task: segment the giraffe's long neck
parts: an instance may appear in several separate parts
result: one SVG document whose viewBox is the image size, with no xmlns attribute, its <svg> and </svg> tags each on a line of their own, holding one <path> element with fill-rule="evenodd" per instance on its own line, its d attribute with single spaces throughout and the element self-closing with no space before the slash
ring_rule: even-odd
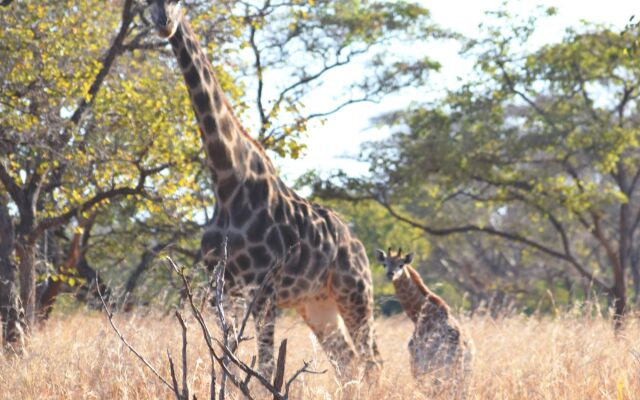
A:
<svg viewBox="0 0 640 400">
<path fill-rule="evenodd" d="M 200 130 L 207 157 L 207 164 L 212 174 L 215 194 L 219 203 L 224 206 L 230 199 L 235 189 L 249 178 L 276 172 L 261 146 L 248 135 L 235 116 L 226 98 L 210 64 L 191 28 L 186 18 L 183 17 L 175 33 L 170 40 L 175 56 L 183 74 Z"/>
<path fill-rule="evenodd" d="M 400 273 L 393 278 L 393 282 L 398 300 L 401 304 L 405 312 L 415 324 L 418 319 L 420 311 L 426 302 L 430 302 L 438 308 L 445 308 L 447 307 L 443 300 L 428 289 L 417 272 L 411 266 L 406 265 Z"/>
</svg>

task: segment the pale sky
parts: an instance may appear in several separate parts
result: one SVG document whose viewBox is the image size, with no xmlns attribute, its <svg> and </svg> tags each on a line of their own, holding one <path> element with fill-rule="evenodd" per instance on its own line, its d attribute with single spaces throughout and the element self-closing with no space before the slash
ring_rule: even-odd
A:
<svg viewBox="0 0 640 400">
<path fill-rule="evenodd" d="M 318 124 L 310 126 L 307 142 L 308 148 L 306 155 L 296 160 L 285 160 L 273 157 L 287 183 L 291 183 L 303 173 L 311 169 L 316 169 L 325 174 L 340 168 L 353 175 L 365 174 L 367 166 L 349 159 L 357 155 L 361 144 L 367 141 L 383 138 L 390 132 L 371 127 L 371 119 L 380 114 L 423 100 L 428 96 L 437 96 L 446 88 L 454 88 L 459 77 L 464 77 L 471 69 L 472 61 L 458 56 L 459 44 L 449 41 L 425 45 L 423 51 L 442 64 L 441 72 L 432 75 L 428 85 L 430 94 L 418 93 L 410 90 L 387 99 L 379 104 L 362 104 L 350 106 L 329 118 L 323 127 Z M 508 9 L 525 15 L 539 5 L 557 7 L 558 15 L 544 20 L 533 39 L 534 47 L 561 40 L 567 27 L 580 25 L 582 20 L 623 27 L 632 15 L 640 15 L 640 4 L 629 0 L 586 1 L 570 0 L 548 1 L 510 0 Z M 499 9 L 503 0 L 421 0 L 431 12 L 433 21 L 439 25 L 470 37 L 477 36 L 478 26 L 485 18 L 485 11 Z M 330 108 L 332 98 L 326 93 L 319 93 L 308 107 Z M 346 85 L 350 77 L 342 72 L 341 77 Z M 327 83 L 328 91 L 332 90 L 331 83 Z"/>
</svg>

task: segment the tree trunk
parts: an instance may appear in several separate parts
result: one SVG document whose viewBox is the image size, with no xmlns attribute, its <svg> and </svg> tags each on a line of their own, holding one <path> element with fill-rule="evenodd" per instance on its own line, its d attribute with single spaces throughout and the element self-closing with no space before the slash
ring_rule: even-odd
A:
<svg viewBox="0 0 640 400">
<path fill-rule="evenodd" d="M 42 322 L 46 321 L 49 317 L 53 309 L 53 307 L 62 288 L 62 281 L 59 279 L 54 280 L 50 278 L 48 278 L 43 289 L 41 293 L 38 297 L 37 308 L 37 313 L 38 321 Z"/>
<path fill-rule="evenodd" d="M 138 286 L 140 279 L 144 272 L 146 272 L 159 253 L 171 243 L 171 241 L 158 244 L 149 249 L 145 249 L 141 256 L 140 261 L 133 270 L 130 275 L 125 284 L 124 293 L 122 302 L 123 307 L 130 303 L 131 299 L 129 297 Z"/>
<path fill-rule="evenodd" d="M 606 253 L 612 269 L 614 281 L 609 294 L 610 299 L 614 308 L 614 326 L 617 331 L 622 326 L 623 318 L 626 311 L 626 292 L 624 271 L 624 267 L 619 252 L 614 251 L 613 247 L 609 241 L 605 238 L 600 225 L 600 221 L 598 217 L 594 215 L 594 226 L 591 232 L 603 247 Z"/>
<path fill-rule="evenodd" d="M 38 297 L 38 308 L 37 312 L 38 318 L 41 322 L 49 318 L 57 297 L 62 289 L 62 281 L 59 276 L 58 279 L 48 279 L 42 292 Z M 69 275 L 72 270 L 77 270 L 77 266 L 80 256 L 81 251 L 80 247 L 82 234 L 77 231 L 73 236 L 69 245 L 69 249 L 67 258 L 61 266 L 59 266 L 60 261 L 58 256 L 51 257 L 56 267 L 56 272 L 60 275 Z"/>
<path fill-rule="evenodd" d="M 613 299 L 614 313 L 614 324 L 616 329 L 622 328 L 622 322 L 626 309 L 626 301 L 625 288 L 622 286 L 621 288 L 617 283 L 613 288 L 613 292 L 614 298 Z"/>
<path fill-rule="evenodd" d="M 624 271 L 619 263 L 613 265 L 614 283 L 611 294 L 614 310 L 614 326 L 616 330 L 622 327 L 623 318 L 627 309 L 626 298 L 626 292 Z"/>
<path fill-rule="evenodd" d="M 633 302 L 636 308 L 640 308 L 640 254 L 635 250 L 632 255 L 630 263 L 630 267 L 633 284 L 634 293 L 633 296 Z"/>
<path fill-rule="evenodd" d="M 14 245 L 14 231 L 13 224 L 7 210 L 7 200 L 5 196 L 0 196 L 0 245 L 0 318 L 2 322 L 2 342 L 4 347 L 17 353 L 22 353 L 24 349 L 24 342 L 26 330 L 25 316 L 20 299 L 16 282 L 17 269 L 12 256 Z"/>
<path fill-rule="evenodd" d="M 35 258 L 35 246 L 26 240 L 19 240 L 18 245 L 16 246 L 20 260 L 19 265 L 20 293 L 21 300 L 24 307 L 25 319 L 28 326 L 33 326 L 35 319 L 36 293 L 36 281 Z"/>
<path fill-rule="evenodd" d="M 627 269 L 631 269 L 630 265 L 632 260 L 631 247 L 632 236 L 631 221 L 631 209 L 629 203 L 625 203 L 620 206 L 619 227 L 619 262 L 621 271 L 619 272 L 622 276 L 622 280 L 616 279 L 615 285 L 625 285 L 625 274 Z M 628 190 L 624 170 L 621 169 L 622 178 L 621 179 L 622 183 L 621 187 L 628 198 L 631 198 L 631 194 Z M 626 307 L 626 297 L 623 302 L 623 306 L 619 310 L 616 304 L 616 315 L 622 315 L 618 311 L 624 312 Z M 616 298 L 620 298 L 618 294 L 616 294 Z"/>
<path fill-rule="evenodd" d="M 86 282 L 76 294 L 76 300 L 84 302 L 87 306 L 98 309 L 102 309 L 102 305 L 99 299 L 98 291 L 96 287 L 97 284 L 100 292 L 111 309 L 117 306 L 113 300 L 112 297 L 113 292 L 102 280 L 96 270 L 91 267 L 83 253 L 81 256 L 76 268 L 79 276 L 85 280 Z M 93 304 L 90 302 L 93 300 Z"/>
</svg>

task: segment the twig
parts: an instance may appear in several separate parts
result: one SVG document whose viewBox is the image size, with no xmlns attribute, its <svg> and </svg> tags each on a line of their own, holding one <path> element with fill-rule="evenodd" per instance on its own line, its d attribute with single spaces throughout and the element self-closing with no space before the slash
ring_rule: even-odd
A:
<svg viewBox="0 0 640 400">
<path fill-rule="evenodd" d="M 252 356 L 250 366 L 251 369 L 254 369 L 257 359 L 256 355 Z M 252 376 L 250 376 L 252 375 L 247 373 L 245 379 L 243 383 L 244 385 L 248 386 L 249 383 Z"/>
<path fill-rule="evenodd" d="M 278 268 L 270 268 L 253 297 L 245 314 L 240 330 L 236 336 L 233 349 L 230 348 L 228 339 L 229 327 L 226 322 L 223 304 L 224 282 L 224 274 L 226 266 L 226 245 L 225 254 L 214 270 L 214 277 L 216 285 L 216 309 L 223 333 L 222 340 L 213 338 L 203 317 L 200 309 L 196 306 L 191 288 L 183 269 L 179 268 L 170 257 L 166 257 L 172 268 L 180 278 L 193 315 L 200 326 L 208 348 L 211 360 L 211 386 L 210 399 L 214 400 L 216 394 L 214 366 L 216 362 L 221 368 L 221 376 L 225 376 L 232 384 L 240 390 L 247 399 L 253 399 L 247 386 L 252 378 L 256 378 L 265 389 L 272 394 L 274 400 L 287 400 L 291 384 L 303 373 L 322 374 L 327 370 L 319 372 L 308 369 L 311 363 L 307 362 L 286 382 L 284 394 L 281 390 L 284 380 L 287 344 L 286 338 L 281 342 L 277 362 L 277 367 L 273 384 L 259 372 L 254 369 L 256 362 L 256 356 L 252 357 L 250 366 L 238 358 L 235 353 L 241 340 L 247 340 L 243 336 L 247 321 L 258 298 L 272 277 L 273 272 Z M 183 394 L 185 393 L 186 387 L 186 326 L 178 311 L 176 315 L 183 328 Z M 230 364 L 234 365 L 246 374 L 245 379 L 241 380 L 228 369 Z M 222 383 L 219 393 L 221 400 L 225 395 L 225 387 Z M 213 345 L 214 341 L 222 351 L 222 355 L 217 354 Z M 170 365 L 173 363 L 170 357 Z M 175 372 L 171 373 L 175 376 Z"/>
<path fill-rule="evenodd" d="M 101 301 L 108 318 L 109 323 L 116 333 L 122 342 L 128 349 L 152 371 L 155 376 L 173 392 L 176 391 L 175 387 L 170 384 L 166 379 L 162 377 L 152 365 L 132 346 L 128 343 L 113 321 L 113 316 L 106 303 L 102 294 L 98 283 L 96 278 L 96 284 L 97 292 Z"/>
<path fill-rule="evenodd" d="M 211 374 L 211 390 L 210 395 L 211 400 L 215 400 L 215 382 L 214 361 L 218 363 L 223 371 L 228 375 L 229 379 L 236 387 L 240 389 L 243 394 L 247 399 L 252 400 L 253 398 L 247 386 L 244 386 L 228 369 L 224 363 L 222 357 L 218 356 L 215 351 L 212 343 L 213 339 L 201 313 L 194 303 L 193 294 L 187 279 L 183 271 L 178 268 L 171 258 L 167 256 L 167 259 L 174 270 L 178 274 L 182 281 L 184 286 L 187 298 L 193 314 L 201 328 L 210 354 L 212 371 Z"/>
<path fill-rule="evenodd" d="M 173 360 L 169 351 L 168 349 L 167 351 L 167 355 L 169 363 L 170 369 L 170 373 L 172 381 L 174 388 L 174 393 L 176 397 L 177 400 L 183 400 L 179 391 L 175 371 Z"/>
<path fill-rule="evenodd" d="M 253 311 L 255 305 L 257 300 L 260 296 L 270 281 L 275 269 L 271 268 L 267 273 L 265 277 L 258 288 L 254 293 L 250 302 L 246 310 L 239 330 L 235 335 L 235 346 L 237 347 L 243 341 L 249 340 L 249 337 L 244 337 L 244 333 L 249 317 Z M 235 353 L 236 347 L 231 350 Z"/>
<path fill-rule="evenodd" d="M 194 316 L 201 328 L 206 343 L 210 354 L 212 372 L 211 375 L 211 400 L 215 400 L 215 381 L 214 360 L 217 360 L 217 356 L 213 347 L 211 334 L 200 312 L 194 302 L 193 295 L 189 284 L 183 271 L 182 272 L 169 256 L 165 257 L 169 262 L 171 266 L 181 279 Z"/>
<path fill-rule="evenodd" d="M 258 288 L 254 293 L 245 313 L 239 330 L 236 335 L 235 345 L 238 346 L 243 341 L 251 339 L 243 336 L 249 316 L 250 316 L 258 299 L 265 289 L 268 284 L 272 282 L 272 278 L 278 269 L 276 267 L 280 262 L 285 261 L 290 257 L 294 249 L 298 248 L 300 243 L 298 242 L 291 246 L 290 247 L 282 260 L 276 258 L 269 268 L 263 280 Z M 231 350 L 235 353 L 235 349 Z"/>
<path fill-rule="evenodd" d="M 188 381 L 187 374 L 188 376 L 187 365 L 187 328 L 183 318 L 180 313 L 176 309 L 175 315 L 179 322 L 181 326 L 182 330 L 182 395 L 185 400 L 188 400 L 189 396 L 189 391 L 187 381 Z"/>
<path fill-rule="evenodd" d="M 290 387 L 295 380 L 302 374 L 305 373 L 319 375 L 324 374 L 328 371 L 326 369 L 322 371 L 316 371 L 309 369 L 310 362 L 304 361 L 304 366 L 297 370 L 287 382 L 285 386 L 285 392 L 284 397 L 288 399 L 290 391 Z"/>
<path fill-rule="evenodd" d="M 227 246 L 228 238 L 225 237 L 222 248 L 223 253 L 223 257 L 217 264 L 214 270 L 214 277 L 216 284 L 215 292 L 216 298 L 216 309 L 223 336 L 224 346 L 228 348 L 229 346 L 229 328 L 227 324 L 223 306 L 224 288 L 224 276 L 228 257 Z M 221 374 L 219 396 L 219 400 L 224 400 L 225 396 L 226 388 L 227 375 L 223 370 Z M 223 361 L 224 365 L 228 367 L 228 357 L 224 356 Z"/>
<path fill-rule="evenodd" d="M 284 400 L 284 398 L 271 384 L 267 378 L 247 365 L 233 354 L 230 349 L 224 347 L 223 343 L 216 339 L 215 340 L 221 349 L 228 357 L 230 361 L 238 367 L 244 372 L 250 375 L 258 380 L 262 386 L 274 395 L 274 399 L 279 400 Z"/>
<path fill-rule="evenodd" d="M 279 392 L 281 392 L 284 381 L 284 378 L 286 363 L 287 339 L 283 339 L 280 345 L 278 355 L 274 380 L 274 388 Z"/>
<path fill-rule="evenodd" d="M 213 363 L 211 367 L 210 382 L 211 382 L 210 387 L 210 398 L 211 400 L 215 399 L 216 390 L 216 386 L 215 369 Z"/>
<path fill-rule="evenodd" d="M 303 366 L 288 380 L 285 386 L 285 392 L 284 394 L 277 390 L 266 378 L 240 360 L 228 349 L 223 347 L 220 341 L 216 339 L 216 341 L 224 353 L 225 353 L 229 356 L 229 360 L 239 367 L 240 369 L 254 377 L 260 382 L 263 387 L 273 394 L 275 400 L 288 400 L 289 392 L 291 384 L 303 373 L 315 374 L 319 375 L 327 372 L 327 370 L 319 371 L 310 370 L 309 368 L 310 362 L 305 361 Z"/>
</svg>

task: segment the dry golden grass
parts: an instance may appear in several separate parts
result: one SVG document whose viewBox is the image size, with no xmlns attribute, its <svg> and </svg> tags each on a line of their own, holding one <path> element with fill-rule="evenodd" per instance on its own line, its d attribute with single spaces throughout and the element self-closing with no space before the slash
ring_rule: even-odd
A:
<svg viewBox="0 0 640 400">
<path fill-rule="evenodd" d="M 640 399 L 640 327 L 633 321 L 618 338 L 614 337 L 609 320 L 575 318 L 567 315 L 556 319 L 516 317 L 494 320 L 487 317 L 478 317 L 463 321 L 475 342 L 476 353 L 469 393 L 471 399 Z M 29 346 L 29 353 L 21 358 L 0 356 L 0 398 L 5 399 L 170 399 L 171 394 L 120 342 L 102 314 L 79 314 L 65 317 L 56 317 L 34 335 Z M 428 398 L 419 391 L 429 384 L 414 382 L 410 375 L 406 345 L 412 330 L 412 324 L 404 317 L 378 319 L 376 328 L 379 346 L 385 362 L 379 385 L 374 388 L 362 388 L 364 398 L 387 399 L 415 399 Z M 296 383 L 292 398 L 317 399 L 337 398 L 337 388 L 331 368 L 308 329 L 297 317 L 283 317 L 278 320 L 277 333 L 278 339 L 289 337 L 287 373 L 291 373 L 306 360 L 312 360 L 317 369 L 330 369 L 326 375 L 306 375 Z M 135 314 L 116 318 L 117 323 L 127 339 L 168 377 L 167 349 L 179 359 L 181 338 L 178 324 L 174 318 Z M 200 399 L 208 397 L 208 357 L 194 321 L 189 322 L 189 364 L 191 389 Z M 253 341 L 242 344 L 245 358 L 253 351 Z M 446 393 L 436 398 L 449 398 Z"/>
</svg>

